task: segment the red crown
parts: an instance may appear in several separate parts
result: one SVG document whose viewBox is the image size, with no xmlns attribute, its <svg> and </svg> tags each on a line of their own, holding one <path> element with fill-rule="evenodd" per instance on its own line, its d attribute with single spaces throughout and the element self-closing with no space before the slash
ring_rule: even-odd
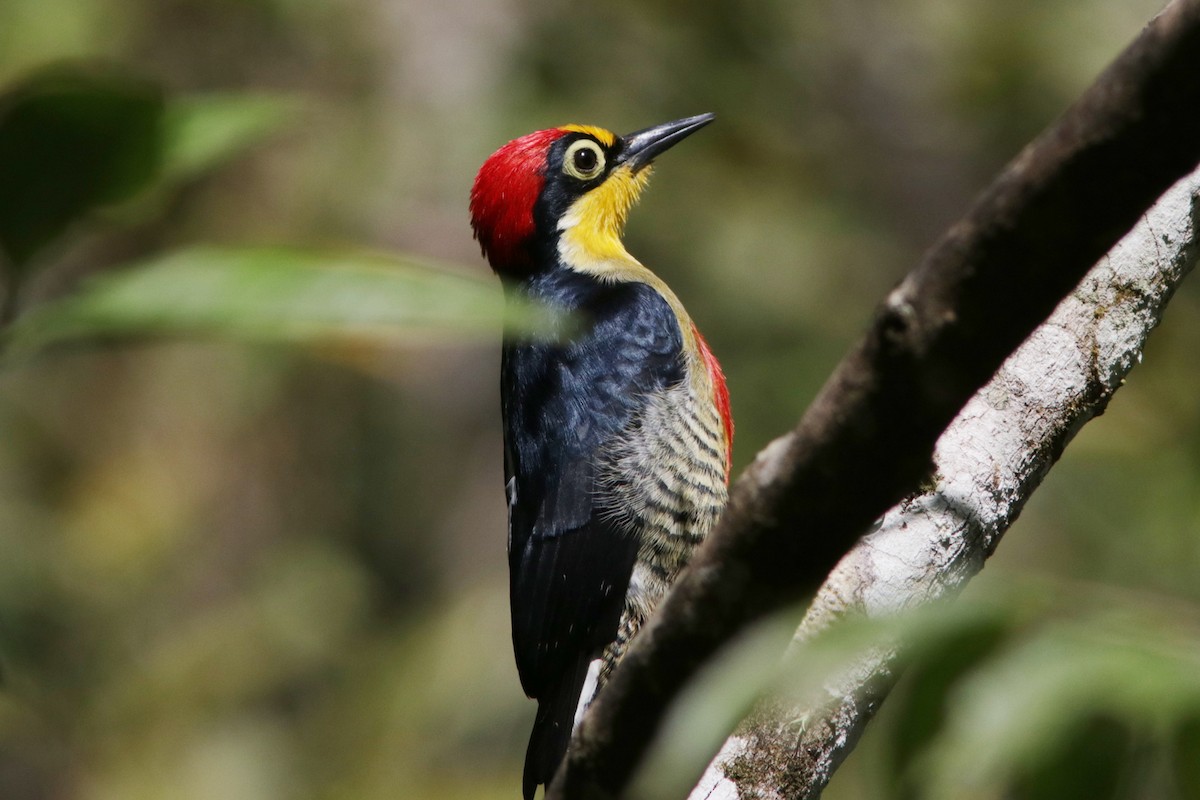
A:
<svg viewBox="0 0 1200 800">
<path fill-rule="evenodd" d="M 534 132 L 508 142 L 488 158 L 480 169 L 471 191 L 470 201 L 471 223 L 482 251 L 495 271 L 510 273 L 528 272 L 532 267 L 532 256 L 527 245 L 535 231 L 533 209 L 545 183 L 544 169 L 550 146 L 566 132 L 557 128 Z"/>
</svg>

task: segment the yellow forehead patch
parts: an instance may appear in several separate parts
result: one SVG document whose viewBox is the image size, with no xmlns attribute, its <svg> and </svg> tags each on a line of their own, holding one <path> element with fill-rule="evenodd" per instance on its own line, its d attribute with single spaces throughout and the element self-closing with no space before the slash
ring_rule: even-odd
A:
<svg viewBox="0 0 1200 800">
<path fill-rule="evenodd" d="M 571 124 L 560 127 L 559 130 L 573 132 L 583 133 L 593 137 L 606 147 L 612 147 L 616 141 L 616 135 L 611 131 L 596 126 Z"/>
</svg>

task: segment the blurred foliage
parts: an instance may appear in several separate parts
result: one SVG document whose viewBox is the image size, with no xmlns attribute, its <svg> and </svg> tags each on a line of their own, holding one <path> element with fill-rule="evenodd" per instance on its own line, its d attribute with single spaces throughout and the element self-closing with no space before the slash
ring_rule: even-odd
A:
<svg viewBox="0 0 1200 800">
<path fill-rule="evenodd" d="M 169 178 L 176 180 L 201 175 L 244 148 L 289 123 L 297 114 L 296 103 L 285 97 L 266 94 L 212 94 L 175 99 L 164 111 L 163 136 L 165 153 L 163 173 Z"/>
<path fill-rule="evenodd" d="M 550 332 L 555 321 L 543 310 L 504 301 L 494 285 L 441 267 L 381 256 L 257 248 L 226 250 L 199 247 L 174 252 L 93 280 L 72 296 L 28 313 L 13 325 L 4 340 L 11 357 L 62 341 L 105 337 L 186 334 L 231 337 L 241 340 L 290 341 L 389 341 L 401 337 L 409 341 L 431 333 L 494 333 L 505 322 L 520 329 Z"/>
<path fill-rule="evenodd" d="M 479 163 L 502 142 L 533 129 L 577 120 L 624 130 L 711 109 L 719 122 L 662 160 L 652 189 L 631 219 L 628 246 L 678 291 L 727 369 L 737 424 L 737 468 L 794 421 L 883 295 L 1001 164 L 1063 108 L 1159 8 L 1157 0 L 1017 0 L 1006 5 L 942 0 L 573 4 L 562 0 L 345 0 L 5 0 L 0 7 L 0 245 L 7 327 L 0 391 L 0 637 L 0 798 L 513 798 L 533 707 L 521 695 L 510 651 L 497 395 L 499 306 L 467 224 L 466 193 Z M 1126 388 L 1076 439 L 950 623 L 910 623 L 916 647 L 911 671 L 825 797 L 1068 797 L 1077 792 L 1163 798 L 1197 795 L 1200 721 L 1194 690 L 1200 527 L 1200 290 L 1185 285 Z M 737 679 L 700 688 L 672 756 L 681 765 L 710 744 L 774 673 L 752 643 L 730 655 Z M 1029 573 L 1055 588 L 1033 613 L 993 588 Z"/>
<path fill-rule="evenodd" d="M 1200 709 L 1200 619 L 1158 599 L 1058 592 L 1043 592 L 1040 601 L 1053 603 L 997 641 L 993 631 L 985 630 L 994 651 L 936 688 L 935 719 L 930 720 L 931 704 L 916 701 L 915 682 L 903 685 L 889 737 L 899 758 L 893 762 L 906 790 L 899 796 L 917 798 L 997 797 L 1058 798 L 1193 797 L 1186 784 L 1174 776 L 1191 768 L 1190 755 L 1171 746 L 1178 732 Z M 941 649 L 925 649 L 916 660 L 919 673 L 962 656 L 956 641 L 946 641 Z M 907 738 L 914 724 L 927 726 L 932 735 L 915 747 Z"/>
<path fill-rule="evenodd" d="M 66 226 L 97 206 L 125 199 L 147 183 L 160 168 L 164 101 L 155 87 L 123 78 L 56 69 L 6 92 L 0 105 L 0 187 L 0 248 L 15 271 L 41 247 L 61 233 Z"/>
<path fill-rule="evenodd" d="M 783 613 L 742 637 L 701 674 L 667 722 L 667 733 L 640 769 L 632 798 L 684 797 L 723 742 L 729 727 L 751 710 L 756 696 L 783 698 L 784 709 L 816 707 L 843 675 L 856 675 L 891 643 L 901 643 L 899 665 L 905 677 L 888 702 L 888 713 L 878 728 L 877 776 L 866 796 L 902 800 L 945 800 L 951 798 L 1189 798 L 1194 796 L 1195 721 L 1200 710 L 1200 608 L 1181 609 L 1175 601 L 1038 580 L 1018 579 L 1003 587 L 990 586 L 965 599 L 945 601 L 889 619 L 850 619 L 793 648 L 786 666 L 778 662 L 778 641 L 794 625 L 796 610 Z"/>
</svg>

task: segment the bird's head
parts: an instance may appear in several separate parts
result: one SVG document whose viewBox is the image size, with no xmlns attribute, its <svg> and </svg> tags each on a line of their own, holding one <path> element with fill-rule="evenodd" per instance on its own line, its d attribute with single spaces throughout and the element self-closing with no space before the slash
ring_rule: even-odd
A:
<svg viewBox="0 0 1200 800">
<path fill-rule="evenodd" d="M 573 125 L 534 132 L 507 143 L 488 158 L 479 171 L 471 191 L 470 208 L 474 234 L 495 272 L 519 280 L 553 264 L 561 257 L 570 262 L 628 258 L 620 239 L 629 210 L 646 185 L 654 158 L 714 119 L 713 114 L 703 114 L 647 128 L 621 137 L 598 127 Z"/>
</svg>

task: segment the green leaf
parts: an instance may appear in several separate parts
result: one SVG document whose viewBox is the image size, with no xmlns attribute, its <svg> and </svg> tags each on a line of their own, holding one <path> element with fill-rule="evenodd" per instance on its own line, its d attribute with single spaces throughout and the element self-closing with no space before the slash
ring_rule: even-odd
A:
<svg viewBox="0 0 1200 800">
<path fill-rule="evenodd" d="M 1055 771 L 1053 765 L 1077 751 L 1081 737 L 1088 747 L 1117 749 L 1126 737 L 1120 730 L 1161 730 L 1173 720 L 1200 710 L 1200 649 L 1189 632 L 1173 630 L 1169 624 L 1153 619 L 1111 621 L 1103 618 L 1049 627 L 990 660 L 962 681 L 951 693 L 946 722 L 922 761 L 928 798 L 955 798 Z"/>
<path fill-rule="evenodd" d="M 1107 714 L 1100 713 L 1073 720 L 1064 729 L 1062 735 L 1051 742 L 1048 748 L 1031 759 L 1032 763 L 1017 771 L 1011 794 L 1023 800 L 1102 800 L 1124 796 L 1127 792 L 1122 779 L 1129 766 L 1134 737 L 1129 725 Z"/>
<path fill-rule="evenodd" d="M 490 281 L 413 260 L 358 254 L 326 254 L 297 250 L 196 248 L 175 252 L 96 279 L 77 294 L 21 317 L 5 337 L 11 354 L 22 355 L 60 341 L 129 336 L 198 334 L 254 340 L 304 342 L 352 339 L 399 342 L 436 332 L 494 333 L 502 323 L 517 330 L 547 333 L 560 322 L 543 310 L 503 301 L 498 286 Z"/>
<path fill-rule="evenodd" d="M 1195 715 L 1181 721 L 1174 733 L 1174 739 L 1172 749 L 1172 757 L 1175 781 L 1178 788 L 1178 796 L 1182 798 L 1200 798 L 1200 715 Z"/>
<path fill-rule="evenodd" d="M 40 74 L 0 96 L 0 250 L 18 270 L 43 246 L 92 208 L 126 199 L 148 183 L 157 173 L 162 157 L 163 98 L 156 86 L 111 73 L 60 69 Z"/>
<path fill-rule="evenodd" d="M 296 117 L 299 106 L 292 98 L 269 95 L 247 94 L 210 94 L 172 100 L 167 106 L 164 129 L 164 173 L 167 180 L 190 177 L 200 173 L 226 160 L 274 133 Z"/>
<path fill-rule="evenodd" d="M 963 620 L 961 627 L 943 629 L 939 635 L 929 635 L 914 663 L 906 672 L 904 682 L 890 700 L 896 710 L 883 765 L 889 773 L 889 782 L 897 788 L 898 797 L 916 797 L 922 778 L 919 769 L 912 769 L 913 761 L 940 731 L 948 714 L 951 692 L 957 683 L 999 648 L 1009 633 L 1007 620 L 984 614 L 977 618 Z"/>
</svg>

